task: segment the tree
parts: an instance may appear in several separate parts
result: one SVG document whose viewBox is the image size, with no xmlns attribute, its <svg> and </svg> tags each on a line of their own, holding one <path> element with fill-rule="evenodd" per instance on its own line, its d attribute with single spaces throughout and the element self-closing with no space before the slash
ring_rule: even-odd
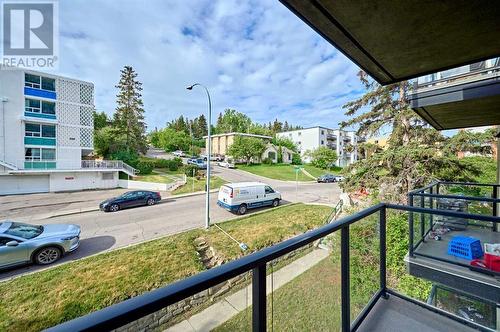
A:
<svg viewBox="0 0 500 332">
<path fill-rule="evenodd" d="M 252 120 L 246 115 L 233 109 L 225 109 L 223 113 L 219 115 L 216 126 L 216 133 L 226 133 L 235 132 L 248 133 L 252 123 Z"/>
<path fill-rule="evenodd" d="M 142 89 L 142 83 L 137 80 L 137 74 L 131 66 L 125 66 L 121 71 L 121 76 L 119 82 L 116 86 L 119 90 L 117 97 L 117 105 L 113 120 L 113 127 L 124 133 L 126 140 L 126 148 L 128 151 L 141 152 L 145 153 L 147 148 L 147 143 L 145 135 L 146 127 L 144 120 L 144 113 L 142 97 L 141 93 Z"/>
<path fill-rule="evenodd" d="M 461 152 L 468 152 L 474 154 L 483 155 L 487 155 L 492 153 L 492 144 L 495 139 L 495 134 L 494 130 L 489 129 L 483 132 L 474 132 L 466 130 L 460 130 L 453 136 L 448 139 L 446 143 L 446 148 L 452 153 L 457 154 Z"/>
<path fill-rule="evenodd" d="M 100 112 L 94 111 L 93 113 L 94 125 L 94 129 L 97 130 L 101 129 L 109 125 L 109 120 L 105 112 Z"/>
<path fill-rule="evenodd" d="M 358 134 L 364 136 L 376 136 L 382 128 L 392 128 L 387 148 L 353 164 L 348 167 L 344 190 L 356 190 L 362 187 L 367 187 L 382 198 L 402 202 L 406 201 L 406 194 L 413 189 L 424 185 L 434 178 L 440 178 L 444 180 L 457 180 L 464 176 L 466 169 L 455 156 L 442 150 L 445 139 L 438 131 L 430 127 L 410 108 L 407 98 L 410 85 L 407 81 L 385 86 L 380 85 L 368 77 L 365 72 L 360 72 L 359 77 L 367 91 L 363 96 L 344 105 L 346 114 L 352 118 L 340 125 L 344 127 L 358 126 Z"/>
<path fill-rule="evenodd" d="M 207 121 L 204 115 L 202 113 L 198 118 L 194 119 L 197 120 L 196 125 L 196 138 L 202 138 L 208 134 L 208 130 Z"/>
<path fill-rule="evenodd" d="M 187 134 L 191 133 L 190 132 L 189 123 L 189 119 L 184 119 L 183 115 L 181 115 L 176 119 L 174 119 L 174 120 L 167 123 L 167 128 L 173 129 L 173 130 L 185 132 Z"/>
<path fill-rule="evenodd" d="M 273 143 L 271 144 L 281 147 L 285 147 L 295 152 L 299 151 L 298 150 L 296 145 L 291 139 L 283 137 L 274 137 L 271 142 Z"/>
<path fill-rule="evenodd" d="M 252 158 L 259 159 L 265 149 L 265 145 L 262 140 L 254 137 L 249 137 L 237 136 L 234 141 L 231 145 L 228 150 L 229 155 L 236 159 L 242 159 L 246 161 L 247 165 L 251 164 Z"/>
<path fill-rule="evenodd" d="M 114 128 L 110 126 L 107 126 L 100 129 L 94 131 L 94 145 L 95 153 L 105 158 L 107 158 L 119 151 L 127 150 L 127 144 L 125 135 L 120 133 Z"/>
<path fill-rule="evenodd" d="M 183 131 L 177 131 L 171 128 L 165 128 L 160 130 L 155 134 L 156 138 L 155 137 L 155 142 L 157 142 L 157 147 L 161 148 L 168 152 L 178 150 L 189 151 L 192 144 L 192 141 L 188 134 Z"/>
<path fill-rule="evenodd" d="M 329 169 L 333 167 L 335 162 L 338 158 L 337 153 L 333 150 L 327 147 L 322 146 L 308 153 L 311 158 L 311 164 L 316 167 L 323 169 Z"/>
</svg>

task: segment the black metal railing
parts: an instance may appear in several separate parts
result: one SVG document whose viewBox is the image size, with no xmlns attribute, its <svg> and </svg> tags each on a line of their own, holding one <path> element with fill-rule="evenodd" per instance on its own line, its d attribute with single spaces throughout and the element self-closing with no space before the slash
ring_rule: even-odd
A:
<svg viewBox="0 0 500 332">
<path fill-rule="evenodd" d="M 442 219 L 436 220 L 435 213 L 423 212 L 409 212 L 409 253 L 410 257 L 419 256 L 426 257 L 461 266 L 469 267 L 469 265 L 458 261 L 424 253 L 418 251 L 419 246 L 435 237 L 440 237 L 436 232 L 436 227 L 446 228 L 462 226 L 464 231 L 468 227 L 486 232 L 497 232 L 500 218 L 498 218 L 498 206 L 500 202 L 498 195 L 500 185 L 496 184 L 468 183 L 437 181 L 425 187 L 411 191 L 408 195 L 408 205 L 422 209 L 439 210 L 444 211 L 440 215 L 447 218 L 447 222 Z"/>
<path fill-rule="evenodd" d="M 342 332 L 355 331 L 360 325 L 380 298 L 393 295 L 475 328 L 484 329 L 479 325 L 431 306 L 425 303 L 407 297 L 387 287 L 386 268 L 386 217 L 388 209 L 397 211 L 471 217 L 463 213 L 381 203 L 339 220 L 262 250 L 169 285 L 135 297 L 98 311 L 51 328 L 49 331 L 103 331 L 115 329 L 137 320 L 216 285 L 248 271 L 252 271 L 252 323 L 253 331 L 266 331 L 267 324 L 266 313 L 266 264 L 295 250 L 306 246 L 317 240 L 340 230 L 341 300 L 341 320 Z M 378 216 L 379 238 L 379 276 L 378 289 L 357 317 L 351 323 L 350 255 L 349 231 L 351 225 L 366 218 Z M 488 220 L 498 221 L 494 217 L 476 216 Z"/>
</svg>

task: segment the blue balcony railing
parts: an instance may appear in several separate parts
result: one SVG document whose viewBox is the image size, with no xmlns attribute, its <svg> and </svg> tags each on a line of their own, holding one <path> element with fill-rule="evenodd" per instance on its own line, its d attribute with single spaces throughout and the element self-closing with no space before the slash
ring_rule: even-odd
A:
<svg viewBox="0 0 500 332">
<path fill-rule="evenodd" d="M 378 314 L 387 307 L 379 302 L 393 297 L 402 303 L 411 303 L 414 307 L 429 313 L 426 324 L 441 324 L 441 328 L 434 331 L 449 330 L 449 324 L 459 324 L 465 330 L 469 329 L 490 330 L 473 322 L 439 309 L 428 304 L 408 297 L 387 286 L 386 254 L 387 240 L 386 241 L 387 214 L 389 210 L 410 213 L 426 213 L 438 216 L 469 218 L 477 217 L 484 220 L 495 221 L 500 219 L 489 216 L 473 216 L 460 212 L 387 204 L 382 203 L 363 210 L 357 213 L 262 250 L 169 285 L 135 297 L 90 314 L 51 328 L 49 331 L 103 331 L 115 329 L 136 321 L 206 290 L 232 278 L 251 271 L 252 315 L 252 331 L 266 331 L 268 322 L 267 311 L 267 290 L 266 277 L 268 263 L 293 252 L 298 249 L 307 247 L 317 240 L 340 231 L 340 272 L 341 282 L 340 319 L 341 331 L 370 330 L 378 330 L 370 328 L 370 317 Z M 358 315 L 352 316 L 351 305 L 352 296 L 351 281 L 351 256 L 350 229 L 355 223 L 370 219 L 375 219 L 378 236 L 377 240 L 379 248 L 377 255 L 378 269 L 377 288 L 374 293 L 362 298 L 369 299 Z M 406 326 L 413 326 L 410 318 Z M 397 325 L 392 328 L 398 330 Z"/>
</svg>

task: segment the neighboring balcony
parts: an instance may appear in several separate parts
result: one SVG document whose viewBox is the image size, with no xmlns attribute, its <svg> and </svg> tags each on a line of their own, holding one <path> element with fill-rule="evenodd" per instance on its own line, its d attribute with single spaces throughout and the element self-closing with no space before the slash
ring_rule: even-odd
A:
<svg viewBox="0 0 500 332">
<path fill-rule="evenodd" d="M 483 126 L 498 122 L 498 106 L 500 102 L 500 57 L 476 63 L 421 77 L 414 84 L 412 93 L 409 97 L 412 109 L 438 130 Z M 481 117 L 475 116 L 481 113 Z"/>
<path fill-rule="evenodd" d="M 53 170 L 62 171 L 120 171 L 132 176 L 136 175 L 140 172 L 124 162 L 117 160 L 59 160 L 61 159 L 53 160 L 43 160 L 30 158 L 25 160 L 18 161 L 16 164 L 17 169 L 9 172 L 12 173 L 22 173 L 27 170 L 38 171 L 55 171 Z"/>
<path fill-rule="evenodd" d="M 499 185 L 493 185 L 466 183 L 436 182 L 424 188 L 409 193 L 409 204 L 427 209 L 424 213 L 411 213 L 409 218 L 410 239 L 408 261 L 410 274 L 436 282 L 489 301 L 495 303 L 500 303 L 500 246 L 496 249 L 495 244 L 500 244 L 500 233 L 498 229 L 500 222 L 497 207 L 500 200 L 496 198 Z M 428 209 L 433 209 L 435 213 L 429 213 Z"/>
<path fill-rule="evenodd" d="M 382 203 L 280 243 L 182 280 L 135 297 L 101 310 L 54 327 L 48 331 L 101 331 L 119 328 L 123 331 L 137 329 L 137 324 L 162 315 L 170 309 L 180 308 L 189 303 L 189 308 L 212 290 L 226 281 L 233 282 L 244 280 L 248 281 L 240 291 L 247 294 L 246 300 L 221 301 L 217 315 L 226 315 L 229 310 L 243 310 L 250 304 L 250 312 L 241 318 L 246 327 L 232 330 L 251 330 L 255 331 L 282 330 L 273 311 L 288 303 L 298 303 L 292 307 L 296 310 L 318 309 L 322 304 L 310 299 L 304 301 L 309 292 L 324 291 L 316 285 L 311 285 L 311 289 L 301 288 L 299 293 L 287 294 L 285 304 L 278 302 L 280 288 L 275 289 L 276 284 L 286 287 L 285 281 L 273 277 L 277 263 L 301 249 L 309 248 L 316 241 L 328 236 L 333 237 L 336 246 L 332 253 L 338 260 L 339 269 L 331 274 L 331 283 L 339 281 L 340 292 L 330 288 L 329 296 L 335 299 L 325 311 L 332 325 L 330 330 L 353 331 L 461 331 L 491 330 L 472 321 L 401 294 L 390 286 L 392 280 L 387 276 L 386 249 L 396 244 L 387 242 L 387 214 L 394 213 L 426 212 L 433 215 L 437 210 Z M 369 225 L 370 237 L 376 243 L 372 251 L 360 253 L 355 245 L 359 243 L 357 228 L 361 225 Z M 370 259 L 371 272 L 368 276 L 355 269 L 365 269 L 366 265 L 352 264 L 360 258 L 363 263 Z M 217 326 L 211 320 L 197 326 L 196 330 L 211 330 Z M 370 279 L 371 287 L 356 287 L 355 280 L 359 286 L 361 275 Z M 196 329 L 187 322 L 181 330 L 191 330 Z M 279 310 L 288 313 L 287 323 L 294 318 L 294 314 L 287 311 Z M 308 322 L 296 321 L 302 326 Z M 310 319 L 323 319 L 316 315 Z"/>
</svg>

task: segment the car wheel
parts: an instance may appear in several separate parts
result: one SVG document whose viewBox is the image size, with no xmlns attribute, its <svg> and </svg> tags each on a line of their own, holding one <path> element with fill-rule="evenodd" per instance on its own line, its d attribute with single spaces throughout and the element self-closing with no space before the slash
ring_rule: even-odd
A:
<svg viewBox="0 0 500 332">
<path fill-rule="evenodd" d="M 151 198 L 149 198 L 146 203 L 147 203 L 148 206 L 151 206 L 155 204 L 155 200 Z"/>
<path fill-rule="evenodd" d="M 241 204 L 238 209 L 238 213 L 239 215 L 243 215 L 246 214 L 247 210 L 247 208 L 246 204 Z"/>
<path fill-rule="evenodd" d="M 40 265 L 46 265 L 51 264 L 58 260 L 61 256 L 61 251 L 59 248 L 53 247 L 47 247 L 40 249 L 35 255 L 35 262 Z"/>
<path fill-rule="evenodd" d="M 118 204 L 112 204 L 109 209 L 110 212 L 117 212 L 120 208 Z"/>
<path fill-rule="evenodd" d="M 278 199 L 274 199 L 272 203 L 272 206 L 275 207 L 279 206 L 280 202 Z"/>
</svg>

